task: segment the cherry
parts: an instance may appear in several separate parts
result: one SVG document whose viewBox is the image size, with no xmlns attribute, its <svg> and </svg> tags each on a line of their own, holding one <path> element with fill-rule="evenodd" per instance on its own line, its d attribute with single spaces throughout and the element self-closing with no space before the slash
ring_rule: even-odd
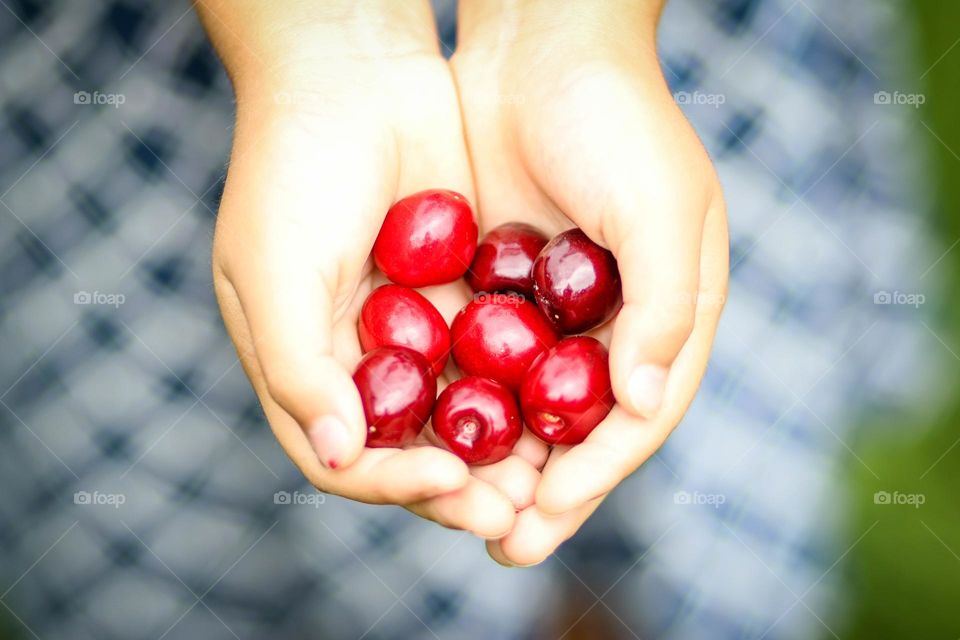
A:
<svg viewBox="0 0 960 640">
<path fill-rule="evenodd" d="M 412 289 L 387 283 L 377 288 L 369 294 L 361 309 L 358 327 L 360 342 L 364 352 L 382 346 L 405 346 L 423 355 L 431 364 L 434 375 L 440 376 L 448 358 L 450 343 L 449 330 L 442 316 L 426 298 Z"/>
<path fill-rule="evenodd" d="M 547 243 L 547 238 L 533 226 L 523 223 L 506 223 L 493 229 L 484 236 L 477 248 L 472 265 L 466 276 L 467 283 L 477 292 L 515 291 L 532 299 L 533 292 L 532 266 L 538 254 Z"/>
<path fill-rule="evenodd" d="M 610 381 L 607 349 L 593 337 L 581 336 L 563 339 L 533 363 L 523 383 L 520 394 L 523 417 L 528 428 L 543 441 L 553 444 L 576 444 L 582 442 L 610 411 L 615 402 Z"/>
<path fill-rule="evenodd" d="M 528 369 L 536 357 L 557 343 L 558 338 L 550 324 L 535 304 L 517 295 L 496 294 L 475 299 L 466 305 L 455 317 L 451 325 L 452 353 L 455 361 L 464 374 L 489 378 L 505 385 L 516 393 Z"/>
<path fill-rule="evenodd" d="M 622 302 L 621 281 L 615 258 L 611 252 L 593 242 L 580 229 L 576 228 L 563 232 L 554 238 L 542 249 L 533 266 L 534 294 L 539 306 L 560 332 L 567 334 L 582 333 L 607 321 L 619 310 Z"/>
<path fill-rule="evenodd" d="M 411 443 L 420 432 L 430 416 L 436 396 L 436 380 L 426 359 L 418 353 L 405 347 L 395 346 L 383 346 L 370 351 L 361 360 L 353 376 L 354 381 L 359 391 L 368 427 L 366 445 L 370 447 L 400 447 Z"/>
<path fill-rule="evenodd" d="M 507 387 L 495 381 L 475 376 L 467 376 L 452 383 L 442 391 L 435 405 L 432 421 L 434 432 L 444 446 L 468 464 L 483 465 L 495 463 L 507 457 L 521 436 L 522 426 L 519 410 L 513 395 Z"/>
<path fill-rule="evenodd" d="M 462 277 L 467 270 L 475 253 L 478 231 L 470 205 L 461 194 L 448 190 L 434 189 L 419 192 L 398 201 L 389 209 L 373 248 L 374 261 L 378 269 L 395 283 L 411 287 L 420 287 L 450 282 Z"/>
</svg>

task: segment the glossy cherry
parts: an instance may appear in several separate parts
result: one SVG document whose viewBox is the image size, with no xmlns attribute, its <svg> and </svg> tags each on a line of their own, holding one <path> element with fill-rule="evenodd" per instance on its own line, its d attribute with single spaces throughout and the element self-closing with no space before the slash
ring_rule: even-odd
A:
<svg viewBox="0 0 960 640">
<path fill-rule="evenodd" d="M 420 287 L 450 282 L 462 277 L 470 265 L 475 253 L 478 231 L 470 205 L 461 194 L 448 190 L 434 189 L 419 192 L 398 201 L 389 209 L 373 248 L 374 263 L 392 282 L 410 287 Z"/>
<path fill-rule="evenodd" d="M 477 298 L 466 305 L 454 319 L 451 326 L 452 352 L 454 360 L 464 374 L 489 378 L 505 385 L 516 393 L 528 369 L 536 357 L 557 343 L 558 336 L 535 304 L 519 296 L 499 294 Z"/>
<path fill-rule="evenodd" d="M 468 375 L 452 383 L 442 391 L 433 410 L 432 423 L 434 432 L 442 444 L 468 464 L 477 465 L 491 464 L 504 459 L 510 454 L 522 433 L 522 422 L 514 396 L 507 387 L 492 380 Z"/>
<path fill-rule="evenodd" d="M 434 375 L 439 377 L 448 359 L 450 344 L 449 329 L 440 313 L 424 296 L 412 289 L 398 285 L 386 284 L 377 288 L 369 294 L 361 309 L 358 327 L 360 342 L 364 352 L 382 346 L 405 346 L 421 354 L 431 363 Z"/>
<path fill-rule="evenodd" d="M 353 377 L 359 391 L 368 427 L 366 445 L 370 447 L 401 447 L 411 443 L 420 432 L 430 416 L 436 397 L 436 381 L 430 365 L 422 355 L 406 347 L 384 346 L 368 352 L 361 360 Z"/>
<path fill-rule="evenodd" d="M 525 424 L 540 439 L 551 444 L 576 444 L 582 442 L 610 411 L 615 402 L 610 380 L 607 349 L 593 337 L 581 336 L 563 339 L 534 362 L 527 374 L 520 392 L 521 407 Z"/>
<path fill-rule="evenodd" d="M 533 266 L 534 294 L 538 305 L 561 333 L 572 334 L 584 332 L 609 320 L 619 309 L 622 303 L 621 281 L 616 261 L 612 253 L 592 241 L 580 229 L 576 228 L 564 232 L 552 239 L 540 252 Z"/>
<path fill-rule="evenodd" d="M 524 223 L 506 223 L 493 229 L 485 235 L 478 245 L 473 262 L 466 276 L 467 283 L 477 292 L 515 291 L 532 299 L 533 293 L 532 267 L 535 259 L 548 241 L 547 237 L 534 227 Z"/>
</svg>

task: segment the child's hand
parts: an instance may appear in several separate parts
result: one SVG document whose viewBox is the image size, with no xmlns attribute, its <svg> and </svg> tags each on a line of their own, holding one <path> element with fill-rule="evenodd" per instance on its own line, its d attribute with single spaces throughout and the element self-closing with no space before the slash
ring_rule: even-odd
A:
<svg viewBox="0 0 960 640">
<path fill-rule="evenodd" d="M 388 207 L 398 198 L 426 188 L 442 187 L 456 190 L 475 201 L 455 90 L 447 63 L 439 54 L 428 7 L 403 3 L 319 3 L 310 10 L 323 15 L 284 15 L 312 5 L 206 0 L 200 13 L 232 77 L 237 97 L 237 122 L 231 162 L 214 238 L 214 282 L 225 323 L 278 441 L 308 479 L 321 490 L 365 502 L 401 504 L 424 517 L 486 537 L 503 536 L 513 525 L 515 508 L 530 505 L 539 473 L 525 458 L 516 455 L 473 476 L 457 457 L 438 448 L 364 449 L 366 424 L 351 372 L 361 355 L 356 323 L 363 300 L 384 278 L 375 274 L 368 257 Z M 427 295 L 449 320 L 470 294 L 462 283 L 433 288 Z M 534 461 L 546 451 L 527 448 Z"/>
<path fill-rule="evenodd" d="M 726 291 L 728 246 L 724 201 L 711 161 L 667 89 L 655 55 L 653 38 L 658 2 L 499 2 L 466 0 L 461 4 L 460 43 L 453 65 L 462 103 L 483 229 L 512 220 L 526 221 L 551 234 L 576 224 L 616 255 L 623 280 L 624 305 L 611 327 L 597 332 L 609 344 L 612 381 L 618 404 L 582 445 L 554 448 L 536 492 L 536 505 L 519 513 L 512 533 L 488 544 L 489 553 L 501 563 L 528 564 L 541 561 L 577 530 L 608 492 L 656 451 L 682 417 L 694 395 L 704 371 Z"/>
</svg>

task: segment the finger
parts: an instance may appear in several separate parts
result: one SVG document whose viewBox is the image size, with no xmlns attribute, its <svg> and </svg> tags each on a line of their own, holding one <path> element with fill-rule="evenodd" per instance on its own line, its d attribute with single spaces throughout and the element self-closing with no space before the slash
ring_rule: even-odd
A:
<svg viewBox="0 0 960 640">
<path fill-rule="evenodd" d="M 514 454 L 525 460 L 538 471 L 542 469 L 547 460 L 551 450 L 549 446 L 537 438 L 528 430 L 524 429 L 520 439 L 514 448 Z"/>
<path fill-rule="evenodd" d="M 308 438 L 292 418 L 273 399 L 268 399 L 264 406 L 267 418 L 286 452 L 308 480 L 322 491 L 370 504 L 410 504 L 461 489 L 472 480 L 468 468 L 456 455 L 435 447 L 418 447 L 405 450 L 389 448 L 365 449 L 353 464 L 333 471 L 320 463 Z"/>
<path fill-rule="evenodd" d="M 488 541 L 486 545 L 488 554 L 501 565 L 526 567 L 538 564 L 544 561 L 564 542 L 574 535 L 581 526 L 599 506 L 605 496 L 601 496 L 583 505 L 577 509 L 558 517 L 547 517 L 535 507 L 526 509 L 518 514 L 513 529 L 505 536 L 499 539 Z"/>
<path fill-rule="evenodd" d="M 477 478 L 470 478 L 467 484 L 458 490 L 406 506 L 413 513 L 447 527 L 469 531 L 482 538 L 491 539 L 504 536 L 512 529 L 515 518 L 515 510 L 510 501 L 493 486 Z"/>
<path fill-rule="evenodd" d="M 334 299 L 341 292 L 357 285 L 367 253 L 391 198 L 384 185 L 393 183 L 384 166 L 371 165 L 369 148 L 376 148 L 369 132 L 347 139 L 341 131 L 319 136 L 317 130 L 304 131 L 299 121 L 274 123 L 255 154 L 246 155 L 232 167 L 222 209 L 232 233 L 225 235 L 218 249 L 225 275 L 237 295 L 264 383 L 264 391 L 301 425 L 321 462 L 332 469 L 353 463 L 364 447 L 366 426 L 359 397 L 349 372 L 333 355 L 332 334 L 336 311 Z M 304 138 L 314 142 L 305 149 Z M 317 138 L 326 143 L 317 149 Z M 345 236 L 354 240 L 344 244 Z"/>
<path fill-rule="evenodd" d="M 536 498 L 537 507 L 545 513 L 553 515 L 564 513 L 612 489 L 659 448 L 682 417 L 691 403 L 706 367 L 726 291 L 728 263 L 728 254 L 725 217 L 720 210 L 713 210 L 706 222 L 701 281 L 703 288 L 693 331 L 673 365 L 667 382 L 662 410 L 650 420 L 636 418 L 618 405 L 584 442 L 571 448 L 561 455 L 553 455 L 544 470 Z"/>
<path fill-rule="evenodd" d="M 521 447 L 518 441 L 513 454 L 502 460 L 492 464 L 471 466 L 470 471 L 473 476 L 495 487 L 509 500 L 517 511 L 533 505 L 536 487 L 540 479 L 539 469 L 526 458 L 518 454 Z M 446 448 L 437 436 L 431 424 L 423 430 L 417 440 L 417 444 Z M 539 445 L 527 442 L 527 448 L 537 452 L 528 454 L 542 466 L 546 456 L 547 447 L 538 441 Z"/>
<path fill-rule="evenodd" d="M 516 510 L 521 510 L 533 504 L 536 488 L 540 478 L 540 473 L 529 462 L 518 455 L 514 454 L 497 463 L 472 467 L 471 472 L 473 476 L 482 480 L 497 488 L 502 494 L 508 498 Z"/>
<path fill-rule="evenodd" d="M 470 480 L 469 470 L 455 455 L 433 447 L 419 447 L 404 450 L 394 449 L 366 449 L 353 465 L 338 471 L 323 470 L 317 481 L 324 491 L 364 502 L 375 504 L 410 504 L 462 489 Z"/>
<path fill-rule="evenodd" d="M 217 292 L 223 298 L 221 305 L 228 330 L 235 341 L 245 370 L 261 400 L 267 420 L 284 450 L 309 481 L 320 490 L 351 499 L 374 504 L 408 504 L 460 489 L 471 479 L 467 466 L 453 454 L 434 447 L 420 447 L 402 451 L 390 448 L 365 449 L 353 465 L 334 471 L 321 464 L 305 433 L 296 422 L 266 391 L 266 384 L 252 351 L 250 337 L 236 301 L 224 294 L 222 285 Z"/>
<path fill-rule="evenodd" d="M 694 326 L 702 243 L 702 225 L 706 204 L 697 198 L 679 197 L 641 200 L 646 212 L 620 211 L 614 217 L 637 220 L 610 246 L 617 259 L 622 281 L 624 303 L 614 322 L 610 352 L 611 382 L 618 402 L 634 415 L 650 418 L 659 411 L 669 370 L 689 337 Z"/>
</svg>

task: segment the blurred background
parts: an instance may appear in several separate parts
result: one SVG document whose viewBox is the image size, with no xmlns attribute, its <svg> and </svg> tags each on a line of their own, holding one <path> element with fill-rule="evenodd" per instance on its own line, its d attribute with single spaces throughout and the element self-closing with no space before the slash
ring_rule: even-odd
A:
<svg viewBox="0 0 960 640">
<path fill-rule="evenodd" d="M 960 230 L 960 124 L 953 113 L 960 96 L 960 58 L 957 54 L 960 43 L 960 5 L 925 0 L 894 5 L 904 9 L 903 33 L 912 30 L 911 42 L 915 48 L 913 71 L 904 80 L 927 98 L 911 117 L 916 140 L 924 152 L 924 188 L 931 194 L 917 214 L 928 220 L 935 242 L 929 254 L 931 269 L 927 277 L 937 277 L 941 293 L 932 302 L 927 330 L 939 344 L 946 363 L 941 372 L 946 401 L 939 403 L 933 395 L 902 412 L 876 413 L 867 416 L 854 446 L 875 474 L 858 465 L 851 467 L 847 480 L 852 489 L 847 535 L 852 545 L 859 531 L 873 530 L 849 553 L 846 570 L 852 600 L 843 635 L 858 638 L 895 637 L 950 638 L 960 636 L 960 617 L 953 605 L 960 597 L 960 506 L 956 499 L 960 478 L 960 420 L 957 388 L 960 362 L 960 305 L 954 294 L 960 278 L 960 255 L 956 252 Z M 887 504 L 888 492 L 915 496 L 913 507 Z"/>
<path fill-rule="evenodd" d="M 960 278 L 960 159 L 960 7 L 954 3 L 803 0 L 672 0 L 661 27 L 661 57 L 670 86 L 715 160 L 730 204 L 732 288 L 713 359 L 699 398 L 669 444 L 617 490 L 578 535 L 541 566 L 522 570 L 497 567 L 470 536 L 424 523 L 398 508 L 374 508 L 319 494 L 306 485 L 274 441 L 221 325 L 210 285 L 209 248 L 230 145 L 233 103 L 227 81 L 188 2 L 0 0 L 0 615 L 0 638 L 960 638 L 960 427 L 960 306 L 951 294 Z M 440 34 L 453 47 L 455 6 L 436 2 Z"/>
</svg>

